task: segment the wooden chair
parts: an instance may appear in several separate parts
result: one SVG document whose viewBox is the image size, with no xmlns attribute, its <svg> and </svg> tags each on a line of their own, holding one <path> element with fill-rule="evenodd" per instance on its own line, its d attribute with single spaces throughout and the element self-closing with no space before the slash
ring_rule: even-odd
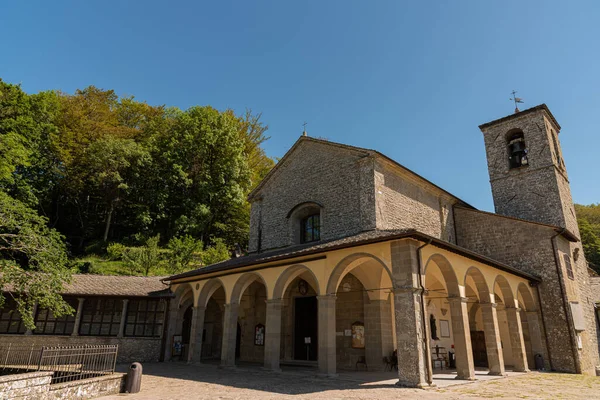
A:
<svg viewBox="0 0 600 400">
<path fill-rule="evenodd" d="M 392 363 L 389 357 L 385 356 L 383 358 L 383 363 L 385 364 L 384 369 L 384 371 L 387 371 L 389 367 L 390 372 L 392 369 Z"/>
<path fill-rule="evenodd" d="M 355 365 L 357 372 L 358 370 L 358 365 L 360 364 L 364 364 L 366 370 L 368 371 L 368 367 L 367 365 L 365 356 L 359 356 L 359 357 Z"/>
</svg>

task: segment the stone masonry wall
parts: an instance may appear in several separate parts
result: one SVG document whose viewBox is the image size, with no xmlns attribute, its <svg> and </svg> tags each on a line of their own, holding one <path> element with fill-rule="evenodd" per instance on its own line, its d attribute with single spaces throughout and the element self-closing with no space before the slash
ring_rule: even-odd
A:
<svg viewBox="0 0 600 400">
<path fill-rule="evenodd" d="M 336 364 L 338 369 L 354 369 L 360 356 L 365 356 L 365 349 L 352 348 L 352 336 L 345 336 L 345 331 L 350 330 L 353 323 L 358 322 L 365 324 L 364 304 L 368 301 L 368 296 L 359 280 L 351 274 L 347 274 L 342 280 L 338 288 L 336 303 L 336 331 L 342 335 L 336 334 Z M 350 291 L 347 292 L 343 290 L 344 285 L 349 285 Z"/>
<path fill-rule="evenodd" d="M 321 217 L 321 239 L 326 240 L 356 234 L 363 230 L 361 223 L 361 173 L 365 172 L 357 162 L 367 154 L 366 153 L 306 139 L 301 141 L 296 149 L 282 163 L 260 191 L 261 200 L 254 200 L 251 206 L 251 225 L 249 251 L 257 251 L 259 225 L 261 232 L 261 250 L 282 247 L 292 244 L 291 222 L 286 216 L 296 205 L 306 202 L 316 202 L 323 206 Z"/>
<path fill-rule="evenodd" d="M 53 373 L 54 372 L 29 372 L 31 373 L 14 374 L 10 375 L 0 376 L 0 399 L 12 399 L 16 400 L 37 399 L 44 399 L 48 394 Z"/>
<path fill-rule="evenodd" d="M 382 229 L 394 229 L 413 228 L 419 231 L 450 242 L 455 242 L 454 235 L 454 225 L 453 216 L 450 211 L 454 201 L 431 186 L 419 181 L 408 173 L 382 160 L 376 163 L 375 181 L 377 228 Z"/>
<path fill-rule="evenodd" d="M 255 345 L 255 327 L 259 324 L 266 325 L 266 291 L 264 285 L 254 281 L 246 290 L 242 296 L 239 311 L 239 323 L 241 328 L 240 347 L 240 360 L 245 361 L 262 362 L 264 359 L 264 345 Z"/>
<path fill-rule="evenodd" d="M 566 226 L 572 229 L 571 223 L 566 224 L 562 201 L 561 192 L 568 183 L 564 169 L 556 164 L 549 128 L 557 131 L 557 127 L 552 124 L 544 111 L 540 110 L 527 113 L 483 128 L 489 173 L 496 212 L 503 215 L 560 226 Z M 523 133 L 528 152 L 528 159 L 529 165 L 509 170 L 507 134 L 516 129 L 520 129 Z"/>
<path fill-rule="evenodd" d="M 158 362 L 160 357 L 161 338 L 128 338 L 106 337 L 84 336 L 61 336 L 39 335 L 0 335 L 0 344 L 15 343 L 24 346 L 36 345 L 51 346 L 92 345 L 119 345 L 118 352 L 117 363 L 146 362 Z"/>
<path fill-rule="evenodd" d="M 457 231 L 457 244 L 461 246 L 540 277 L 543 281 L 538 287 L 542 301 L 541 306 L 547 332 L 548 346 L 552 360 L 552 366 L 556 371 L 576 372 L 573 346 L 568 345 L 571 341 L 567 315 L 561 297 L 561 282 L 557 273 L 551 239 L 556 233 L 552 228 L 537 224 L 502 217 L 491 214 L 457 207 L 454 211 Z M 588 369 L 597 357 L 591 349 L 597 347 L 596 340 L 586 335 L 588 350 L 582 351 L 581 361 L 582 369 Z M 582 280 L 578 266 L 574 266 L 576 275 L 576 281 Z M 578 291 L 571 288 L 566 291 L 577 297 Z M 588 324 L 591 334 L 596 329 Z M 564 286 L 573 286 L 569 282 Z M 548 353 L 543 357 L 548 360 Z"/>
</svg>

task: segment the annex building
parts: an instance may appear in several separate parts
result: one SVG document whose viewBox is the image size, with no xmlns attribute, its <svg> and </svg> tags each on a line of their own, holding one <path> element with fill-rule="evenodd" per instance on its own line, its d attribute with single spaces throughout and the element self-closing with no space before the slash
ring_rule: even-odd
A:
<svg viewBox="0 0 600 400">
<path fill-rule="evenodd" d="M 251 207 L 249 255 L 166 278 L 174 295 L 169 304 L 164 359 L 182 359 L 192 362 L 218 358 L 223 367 L 233 367 L 238 361 L 259 362 L 275 372 L 285 363 L 313 365 L 323 374 L 332 375 L 343 369 L 384 369 L 397 357 L 399 384 L 421 388 L 430 385 L 435 369 L 455 364 L 459 379 L 474 379 L 474 367 L 487 367 L 491 374 L 504 374 L 506 369 L 525 371 L 534 367 L 574 373 L 592 373 L 599 363 L 598 334 L 590 277 L 581 243 L 567 173 L 558 138 L 560 126 L 545 104 L 479 126 L 484 136 L 490 178 L 496 213 L 482 212 L 377 151 L 302 136 L 249 196 Z"/>
</svg>

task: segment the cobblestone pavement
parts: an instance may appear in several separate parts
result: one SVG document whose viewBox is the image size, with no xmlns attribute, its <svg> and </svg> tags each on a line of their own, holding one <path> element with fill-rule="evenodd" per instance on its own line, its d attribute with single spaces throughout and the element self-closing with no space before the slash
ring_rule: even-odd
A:
<svg viewBox="0 0 600 400">
<path fill-rule="evenodd" d="M 239 368 L 235 370 L 223 370 L 214 365 L 188 365 L 177 363 L 145 364 L 141 392 L 133 395 L 118 395 L 103 397 L 104 400 L 139 399 L 151 400 L 166 399 L 220 399 L 224 400 L 243 399 L 253 400 L 276 399 L 325 399 L 329 400 L 346 399 L 417 399 L 421 400 L 440 399 L 484 399 L 491 398 L 514 399 L 600 399 L 600 378 L 587 376 L 549 373 L 532 373 L 493 380 L 489 380 L 428 390 L 396 388 L 388 375 L 372 374 L 370 381 L 367 374 L 357 374 L 354 380 L 351 373 L 342 374 L 337 378 L 318 377 L 311 371 L 295 369 L 278 374 L 262 371 L 257 368 Z"/>
</svg>

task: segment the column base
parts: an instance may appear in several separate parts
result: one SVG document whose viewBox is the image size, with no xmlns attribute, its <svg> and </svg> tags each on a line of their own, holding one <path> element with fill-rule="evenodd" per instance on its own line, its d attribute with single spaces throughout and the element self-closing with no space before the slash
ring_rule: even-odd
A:
<svg viewBox="0 0 600 400">
<path fill-rule="evenodd" d="M 228 370 L 233 371 L 237 370 L 237 366 L 235 365 L 219 365 L 218 368 L 224 370 Z"/>
<path fill-rule="evenodd" d="M 434 388 L 437 386 L 433 383 L 431 384 L 425 383 L 421 383 L 415 384 L 411 382 L 398 380 L 395 385 L 399 387 L 406 388 L 412 388 L 425 389 Z"/>
<path fill-rule="evenodd" d="M 462 377 L 458 376 L 454 379 L 459 380 L 475 381 L 478 380 L 474 377 Z"/>
<path fill-rule="evenodd" d="M 507 377 L 507 375 L 508 374 L 499 372 L 495 372 L 490 371 L 487 375 L 494 376 L 498 376 Z"/>
<path fill-rule="evenodd" d="M 518 372 L 527 373 L 531 372 L 530 369 L 526 368 L 528 369 L 522 369 L 516 370 L 518 369 L 513 369 L 513 372 Z"/>
</svg>

